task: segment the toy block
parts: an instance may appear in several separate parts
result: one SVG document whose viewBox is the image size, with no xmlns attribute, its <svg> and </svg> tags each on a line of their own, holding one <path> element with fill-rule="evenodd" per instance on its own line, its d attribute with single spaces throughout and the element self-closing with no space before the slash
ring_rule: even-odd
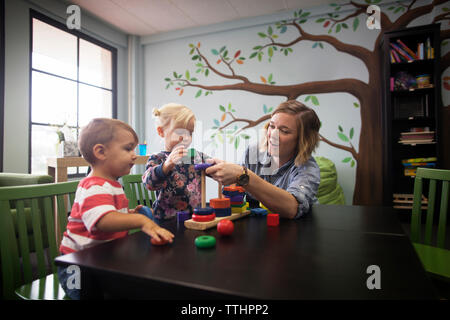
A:
<svg viewBox="0 0 450 320">
<path fill-rule="evenodd" d="M 271 213 L 267 215 L 267 225 L 270 226 L 278 226 L 279 224 L 279 214 L 278 214 Z"/>
<path fill-rule="evenodd" d="M 220 208 L 229 208 L 231 204 L 229 198 L 217 198 L 213 199 L 210 199 L 210 207 L 217 209 Z"/>
<path fill-rule="evenodd" d="M 251 210 L 251 214 L 255 216 L 264 216 L 268 214 L 268 211 L 266 209 L 262 208 L 254 208 L 252 209 Z"/>
<path fill-rule="evenodd" d="M 244 212 L 248 210 L 248 203 L 245 203 L 245 205 L 241 207 L 231 207 L 232 213 L 240 213 Z"/>
<path fill-rule="evenodd" d="M 221 217 L 230 216 L 232 214 L 231 209 L 230 207 L 226 208 L 215 208 L 214 211 L 216 215 L 216 217 Z"/>
<path fill-rule="evenodd" d="M 177 212 L 177 224 L 180 225 L 184 226 L 184 221 L 185 221 L 191 218 L 191 215 L 189 211 L 181 211 Z"/>
<path fill-rule="evenodd" d="M 268 213 L 272 213 L 269 209 L 260 202 L 259 201 L 259 206 L 264 209 L 266 209 Z"/>
<path fill-rule="evenodd" d="M 238 195 L 230 197 L 230 200 L 233 204 L 233 202 L 242 203 L 244 200 L 244 195 Z"/>
<path fill-rule="evenodd" d="M 237 208 L 241 208 L 245 206 L 246 206 L 246 202 L 240 202 L 242 203 L 234 202 L 235 203 L 231 202 L 231 206 L 233 209 L 233 207 Z"/>
</svg>

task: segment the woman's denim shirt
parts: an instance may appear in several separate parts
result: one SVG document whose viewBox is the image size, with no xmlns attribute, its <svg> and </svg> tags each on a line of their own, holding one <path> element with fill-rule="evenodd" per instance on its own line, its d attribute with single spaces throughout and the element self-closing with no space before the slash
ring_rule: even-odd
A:
<svg viewBox="0 0 450 320">
<path fill-rule="evenodd" d="M 316 196 L 320 182 L 320 170 L 313 156 L 305 163 L 299 166 L 296 166 L 293 159 L 284 164 L 278 169 L 271 159 L 271 156 L 265 151 L 259 151 L 257 145 L 251 145 L 246 150 L 242 164 L 263 179 L 275 186 L 287 191 L 293 195 L 299 203 L 297 213 L 295 218 L 301 217 L 310 211 L 313 204 L 318 202 Z"/>
</svg>

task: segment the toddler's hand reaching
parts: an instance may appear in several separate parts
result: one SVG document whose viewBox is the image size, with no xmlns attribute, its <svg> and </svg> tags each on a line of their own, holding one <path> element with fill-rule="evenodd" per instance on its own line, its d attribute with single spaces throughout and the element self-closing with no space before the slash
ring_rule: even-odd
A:
<svg viewBox="0 0 450 320">
<path fill-rule="evenodd" d="M 166 175 L 169 172 L 174 168 L 176 164 L 180 164 L 183 157 L 187 155 L 188 152 L 186 148 L 182 145 L 178 145 L 173 149 L 168 157 L 165 161 L 163 166 L 163 170 Z"/>
<path fill-rule="evenodd" d="M 150 220 L 142 226 L 141 230 L 147 234 L 152 238 L 159 242 L 162 240 L 172 243 L 173 241 L 174 236 L 171 232 L 166 229 L 160 227 L 152 221 Z"/>
</svg>

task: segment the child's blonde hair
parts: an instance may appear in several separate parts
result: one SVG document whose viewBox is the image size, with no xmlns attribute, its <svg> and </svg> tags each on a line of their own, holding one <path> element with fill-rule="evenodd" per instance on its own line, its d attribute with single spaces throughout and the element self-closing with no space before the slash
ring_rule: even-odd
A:
<svg viewBox="0 0 450 320">
<path fill-rule="evenodd" d="M 125 129 L 133 135 L 136 146 L 138 142 L 138 136 L 132 127 L 126 123 L 117 119 L 103 118 L 94 118 L 81 130 L 78 141 L 78 148 L 85 159 L 89 164 L 94 165 L 97 159 L 93 152 L 93 147 L 97 144 L 103 144 L 105 145 L 114 140 L 115 134 L 119 128 Z"/>
<path fill-rule="evenodd" d="M 154 117 L 156 121 L 157 126 L 165 127 L 170 125 L 171 121 L 174 121 L 174 124 L 178 125 L 178 126 L 183 128 L 187 128 L 189 123 L 193 120 L 195 125 L 196 119 L 194 113 L 187 107 L 183 105 L 175 103 L 169 103 L 159 108 L 161 109 L 154 108 L 152 112 Z"/>
</svg>

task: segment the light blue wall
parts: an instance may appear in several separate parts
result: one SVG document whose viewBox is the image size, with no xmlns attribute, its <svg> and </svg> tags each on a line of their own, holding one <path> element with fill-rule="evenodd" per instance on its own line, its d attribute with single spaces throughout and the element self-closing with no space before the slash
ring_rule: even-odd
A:
<svg viewBox="0 0 450 320">
<path fill-rule="evenodd" d="M 271 73 L 277 85 L 286 85 L 336 79 L 353 78 L 368 83 L 368 71 L 364 64 L 354 56 L 336 51 L 333 47 L 325 43 L 323 48 L 312 48 L 314 43 L 310 41 L 303 41 L 292 46 L 293 52 L 287 56 L 279 53 L 275 53 L 270 63 L 267 59 L 267 50 L 261 62 L 256 59 L 249 59 L 253 47 L 267 43 L 258 36 L 259 32 L 268 32 L 269 25 L 275 30 L 275 21 L 294 18 L 294 11 L 290 11 L 262 17 L 248 19 L 143 38 L 145 69 L 145 89 L 146 135 L 150 152 L 159 152 L 162 147 L 161 139 L 157 136 L 150 110 L 169 102 L 178 102 L 186 105 L 193 110 L 200 124 L 196 129 L 193 145 L 206 152 L 227 160 L 235 162 L 239 160 L 245 147 L 242 142 L 236 151 L 233 146 L 227 143 L 223 146 L 216 138 L 217 147 L 211 144 L 207 144 L 213 131 L 214 119 L 220 119 L 223 113 L 219 109 L 220 105 L 227 106 L 231 102 L 236 117 L 252 120 L 256 120 L 264 114 L 262 106 L 275 107 L 287 98 L 282 97 L 260 95 L 245 91 L 213 91 L 212 95 L 195 98 L 198 88 L 185 87 L 183 95 L 179 96 L 180 90 L 175 90 L 176 85 L 167 89 L 165 78 L 173 78 L 173 71 L 184 76 L 187 69 L 191 77 L 199 78 L 197 83 L 207 85 L 222 85 L 236 82 L 219 77 L 211 72 L 207 78 L 203 75 L 196 72 L 195 62 L 191 58 L 189 44 L 201 44 L 200 49 L 213 66 L 225 73 L 229 72 L 223 63 L 216 64 L 217 57 L 212 54 L 211 50 L 226 46 L 231 58 L 238 49 L 246 59 L 242 65 L 232 64 L 236 73 L 248 77 L 251 81 L 261 83 L 260 76 L 267 78 Z M 355 130 L 351 142 L 358 152 L 361 121 L 357 98 L 347 93 L 316 94 L 320 105 L 313 105 L 310 100 L 305 104 L 314 108 L 322 122 L 321 134 L 326 138 L 336 143 L 344 144 L 337 136 L 339 125 L 348 137 L 350 129 Z M 347 205 L 352 203 L 355 179 L 355 167 L 351 167 L 351 162 L 346 163 L 342 160 L 352 155 L 345 151 L 322 142 L 315 155 L 329 158 L 336 164 L 339 184 L 343 187 Z M 355 33 L 352 29 L 353 18 L 348 21 L 349 28 L 330 35 L 345 43 L 357 45 L 372 50 L 380 30 L 370 30 L 365 26 L 366 15 L 360 15 L 360 25 Z M 305 31 L 314 34 L 327 34 L 328 28 L 324 28 L 322 23 L 314 22 L 320 17 L 327 17 L 327 13 L 334 13 L 335 7 L 321 6 L 304 10 L 310 12 L 307 23 L 303 24 Z M 276 40 L 287 43 L 299 35 L 296 31 L 289 29 Z M 208 198 L 216 197 L 216 188 L 213 182 L 208 178 Z M 410 26 L 431 23 L 431 14 L 414 21 Z M 245 132 L 252 137 L 249 141 L 256 141 L 257 134 L 255 128 Z M 340 10 L 341 18 L 353 12 Z M 385 6 L 381 9 L 390 16 L 394 16 Z M 306 96 L 301 96 L 298 100 L 305 102 Z M 239 128 L 243 126 L 242 122 L 237 124 Z M 230 120 L 229 116 L 221 124 Z"/>
</svg>

